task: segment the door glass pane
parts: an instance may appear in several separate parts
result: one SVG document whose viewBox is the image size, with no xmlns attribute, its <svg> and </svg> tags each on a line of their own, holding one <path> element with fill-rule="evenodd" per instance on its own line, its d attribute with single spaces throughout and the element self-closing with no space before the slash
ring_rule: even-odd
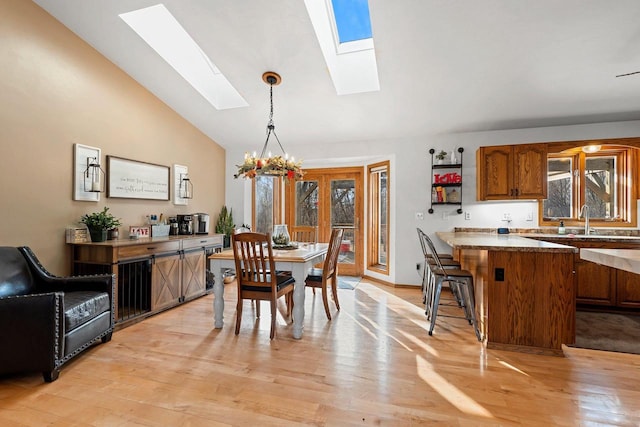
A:
<svg viewBox="0 0 640 427">
<path fill-rule="evenodd" d="M 616 206 L 615 177 L 615 157 L 608 157 L 600 156 L 598 157 L 587 157 L 585 166 L 586 196 L 586 203 L 589 207 L 589 212 L 592 218 L 609 218 L 616 215 L 614 211 Z"/>
<path fill-rule="evenodd" d="M 295 212 L 296 216 L 295 221 L 295 226 L 318 226 L 318 181 L 296 181 Z"/>
<path fill-rule="evenodd" d="M 548 198 L 543 201 L 543 212 L 545 218 L 568 218 L 572 217 L 572 192 L 573 188 L 572 165 L 572 160 L 569 156 L 565 158 L 556 158 L 548 159 Z"/>
<path fill-rule="evenodd" d="M 255 177 L 255 206 L 254 231 L 262 233 L 272 233 L 273 229 L 274 207 L 274 186 L 276 178 L 259 175 Z"/>
<path fill-rule="evenodd" d="M 355 238 L 355 180 L 331 180 L 331 224 L 332 228 L 343 228 L 344 231 L 339 258 L 339 262 L 353 264 L 355 260 L 356 243 Z"/>
<path fill-rule="evenodd" d="M 387 244 L 386 240 L 387 234 L 387 219 L 388 215 L 387 208 L 387 171 L 385 170 L 378 173 L 378 188 L 379 194 L 378 201 L 378 212 L 377 216 L 378 220 L 378 232 L 377 234 L 378 238 L 377 263 L 383 266 L 387 266 Z"/>
</svg>

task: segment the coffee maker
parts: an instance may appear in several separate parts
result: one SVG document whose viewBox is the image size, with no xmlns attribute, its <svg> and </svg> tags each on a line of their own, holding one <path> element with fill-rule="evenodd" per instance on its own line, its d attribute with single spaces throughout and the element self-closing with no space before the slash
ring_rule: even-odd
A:
<svg viewBox="0 0 640 427">
<path fill-rule="evenodd" d="M 192 215 L 177 215 L 178 226 L 178 230 L 180 235 L 193 235 L 193 220 Z"/>
<path fill-rule="evenodd" d="M 193 223 L 193 227 L 195 234 L 209 234 L 209 215 L 205 213 L 192 213 Z"/>
</svg>

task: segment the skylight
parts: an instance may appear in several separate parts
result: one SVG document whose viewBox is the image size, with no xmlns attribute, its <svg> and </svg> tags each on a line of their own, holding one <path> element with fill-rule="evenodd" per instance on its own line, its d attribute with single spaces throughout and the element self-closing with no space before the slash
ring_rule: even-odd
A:
<svg viewBox="0 0 640 427">
<path fill-rule="evenodd" d="M 375 91 L 380 90 L 368 4 L 367 0 L 305 0 L 305 4 L 312 23 L 335 88 L 338 95 L 342 95 Z"/>
<path fill-rule="evenodd" d="M 360 40 L 372 38 L 371 24 L 369 15 L 368 0 L 331 0 L 338 36 L 339 43 L 345 43 Z"/>
<path fill-rule="evenodd" d="M 118 15 L 152 48 L 210 103 L 218 110 L 249 106 L 243 98 L 168 10 L 161 4 Z"/>
</svg>

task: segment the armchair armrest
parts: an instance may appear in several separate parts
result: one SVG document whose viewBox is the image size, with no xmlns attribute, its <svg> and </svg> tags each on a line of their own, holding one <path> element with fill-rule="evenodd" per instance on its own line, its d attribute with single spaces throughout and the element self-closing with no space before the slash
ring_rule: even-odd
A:
<svg viewBox="0 0 640 427">
<path fill-rule="evenodd" d="M 63 325 L 63 293 L 59 292 L 36 294 L 0 298 L 0 346 L 3 350 L 0 354 L 0 372 L 17 372 L 21 370 L 28 370 L 53 371 L 60 363 L 63 352 L 62 344 L 64 336 Z"/>
<path fill-rule="evenodd" d="M 26 247 L 19 247 L 18 250 L 22 253 L 26 260 L 38 288 L 41 292 L 70 291 L 88 290 L 106 292 L 112 297 L 114 292 L 115 274 L 110 274 L 91 275 L 81 276 L 59 277 L 52 274 L 44 268 L 30 248 Z"/>
</svg>

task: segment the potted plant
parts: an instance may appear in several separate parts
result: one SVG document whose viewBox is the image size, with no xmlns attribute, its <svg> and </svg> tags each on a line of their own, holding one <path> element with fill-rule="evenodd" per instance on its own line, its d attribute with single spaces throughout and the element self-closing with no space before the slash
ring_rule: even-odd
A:
<svg viewBox="0 0 640 427">
<path fill-rule="evenodd" d="M 223 206 L 217 221 L 215 229 L 215 232 L 224 235 L 223 245 L 226 249 L 231 246 L 231 235 L 233 231 L 235 225 L 233 220 L 232 209 L 228 210 L 226 206 Z"/>
<path fill-rule="evenodd" d="M 443 150 L 440 151 L 440 152 L 436 154 L 436 159 L 438 160 L 438 164 L 442 164 L 447 155 L 447 152 Z"/>
<path fill-rule="evenodd" d="M 102 211 L 86 214 L 81 217 L 80 222 L 86 225 L 90 233 L 92 242 L 102 242 L 106 240 L 108 230 L 114 229 L 121 225 L 120 219 L 116 218 L 110 213 L 108 212 L 109 208 L 105 206 Z"/>
</svg>

